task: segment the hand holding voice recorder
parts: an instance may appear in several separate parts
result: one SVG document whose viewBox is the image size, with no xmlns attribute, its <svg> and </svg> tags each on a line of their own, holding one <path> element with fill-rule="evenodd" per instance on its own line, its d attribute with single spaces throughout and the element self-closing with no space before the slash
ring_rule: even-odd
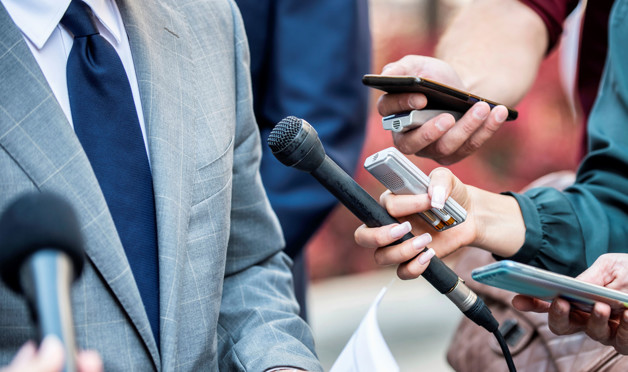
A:
<svg viewBox="0 0 628 372">
<path fill-rule="evenodd" d="M 364 166 L 370 173 L 392 192 L 396 194 L 407 195 L 426 193 L 429 185 L 429 177 L 395 148 L 391 147 L 373 154 L 366 159 Z M 420 213 L 421 217 L 437 230 L 442 231 L 455 226 L 463 222 L 466 218 L 467 214 L 466 210 L 450 197 L 446 201 L 443 209 L 433 208 L 424 212 Z"/>
</svg>

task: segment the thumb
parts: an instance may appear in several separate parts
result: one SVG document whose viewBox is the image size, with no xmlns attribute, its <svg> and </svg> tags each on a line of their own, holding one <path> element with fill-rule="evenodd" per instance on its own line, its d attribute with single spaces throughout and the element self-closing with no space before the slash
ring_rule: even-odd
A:
<svg viewBox="0 0 628 372">
<path fill-rule="evenodd" d="M 32 361 L 30 368 L 34 371 L 50 372 L 62 370 L 64 361 L 64 348 L 62 343 L 56 336 L 48 335 L 43 340 L 37 353 Z"/>
</svg>

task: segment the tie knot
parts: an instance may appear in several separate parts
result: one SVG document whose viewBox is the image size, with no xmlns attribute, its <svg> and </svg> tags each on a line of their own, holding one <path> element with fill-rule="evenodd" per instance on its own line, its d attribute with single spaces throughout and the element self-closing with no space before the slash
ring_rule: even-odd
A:
<svg viewBox="0 0 628 372">
<path fill-rule="evenodd" d="M 74 38 L 83 37 L 97 34 L 99 33 L 92 19 L 92 12 L 88 5 L 80 0 L 72 0 L 69 6 L 61 20 L 60 23 L 68 29 L 73 34 Z"/>
</svg>

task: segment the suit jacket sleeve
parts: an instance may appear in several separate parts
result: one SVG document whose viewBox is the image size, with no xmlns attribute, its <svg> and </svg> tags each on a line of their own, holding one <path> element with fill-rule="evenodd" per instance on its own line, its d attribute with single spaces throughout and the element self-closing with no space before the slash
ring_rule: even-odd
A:
<svg viewBox="0 0 628 372">
<path fill-rule="evenodd" d="M 239 13 L 232 4 L 235 19 L 236 67 L 236 132 L 234 142 L 234 155 L 230 235 L 228 245 L 223 292 L 218 327 L 218 346 L 220 370 L 234 370 L 260 371 L 277 366 L 292 366 L 310 370 L 321 370 L 314 352 L 313 340 L 309 326 L 297 315 L 298 307 L 294 298 L 288 257 L 282 252 L 283 240 L 277 219 L 273 213 L 264 191 L 259 173 L 260 149 L 260 139 L 253 113 L 249 73 L 248 47 Z"/>
<path fill-rule="evenodd" d="M 609 252 L 628 252 L 626 241 L 628 234 L 628 120 L 628 69 L 625 62 L 628 58 L 628 52 L 624 46 L 628 41 L 628 28 L 624 19 L 628 5 L 624 2 L 617 3 L 609 25 L 609 48 L 605 73 L 597 100 L 590 117 L 588 127 L 589 153 L 580 166 L 575 184 L 561 193 L 555 189 L 543 188 L 534 189 L 522 195 L 514 194 L 520 205 L 526 226 L 526 240 L 524 245 L 512 259 L 570 275 L 577 275 L 592 264 L 599 255 Z"/>
</svg>

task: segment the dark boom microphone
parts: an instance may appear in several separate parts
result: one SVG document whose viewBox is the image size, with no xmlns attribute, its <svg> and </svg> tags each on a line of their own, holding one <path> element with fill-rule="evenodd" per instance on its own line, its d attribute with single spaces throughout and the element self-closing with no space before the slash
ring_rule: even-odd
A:
<svg viewBox="0 0 628 372">
<path fill-rule="evenodd" d="M 387 225 L 398 222 L 359 185 L 331 159 L 327 156 L 317 133 L 311 125 L 304 120 L 292 116 L 284 119 L 274 127 L 268 138 L 268 144 L 273 153 L 279 161 L 288 166 L 310 173 L 329 191 L 356 216 L 369 227 L 375 227 Z M 463 280 L 437 257 L 433 257 L 423 275 L 427 281 L 441 293 L 446 295 L 466 316 L 492 333 L 496 332 L 499 326 L 488 308 L 480 298 L 464 284 Z M 413 234 L 407 233 L 398 242 L 404 241 L 412 238 Z"/>
<path fill-rule="evenodd" d="M 64 344 L 65 360 L 64 371 L 76 371 L 76 347 L 71 308 L 70 293 L 71 284 L 80 274 L 84 265 L 83 245 L 79 224 L 73 210 L 67 201 L 54 194 L 48 193 L 28 193 L 19 198 L 8 207 L 0 218 L 0 275 L 7 286 L 17 293 L 25 295 L 34 322 L 38 329 L 39 342 L 47 335 L 54 335 Z"/>
</svg>

